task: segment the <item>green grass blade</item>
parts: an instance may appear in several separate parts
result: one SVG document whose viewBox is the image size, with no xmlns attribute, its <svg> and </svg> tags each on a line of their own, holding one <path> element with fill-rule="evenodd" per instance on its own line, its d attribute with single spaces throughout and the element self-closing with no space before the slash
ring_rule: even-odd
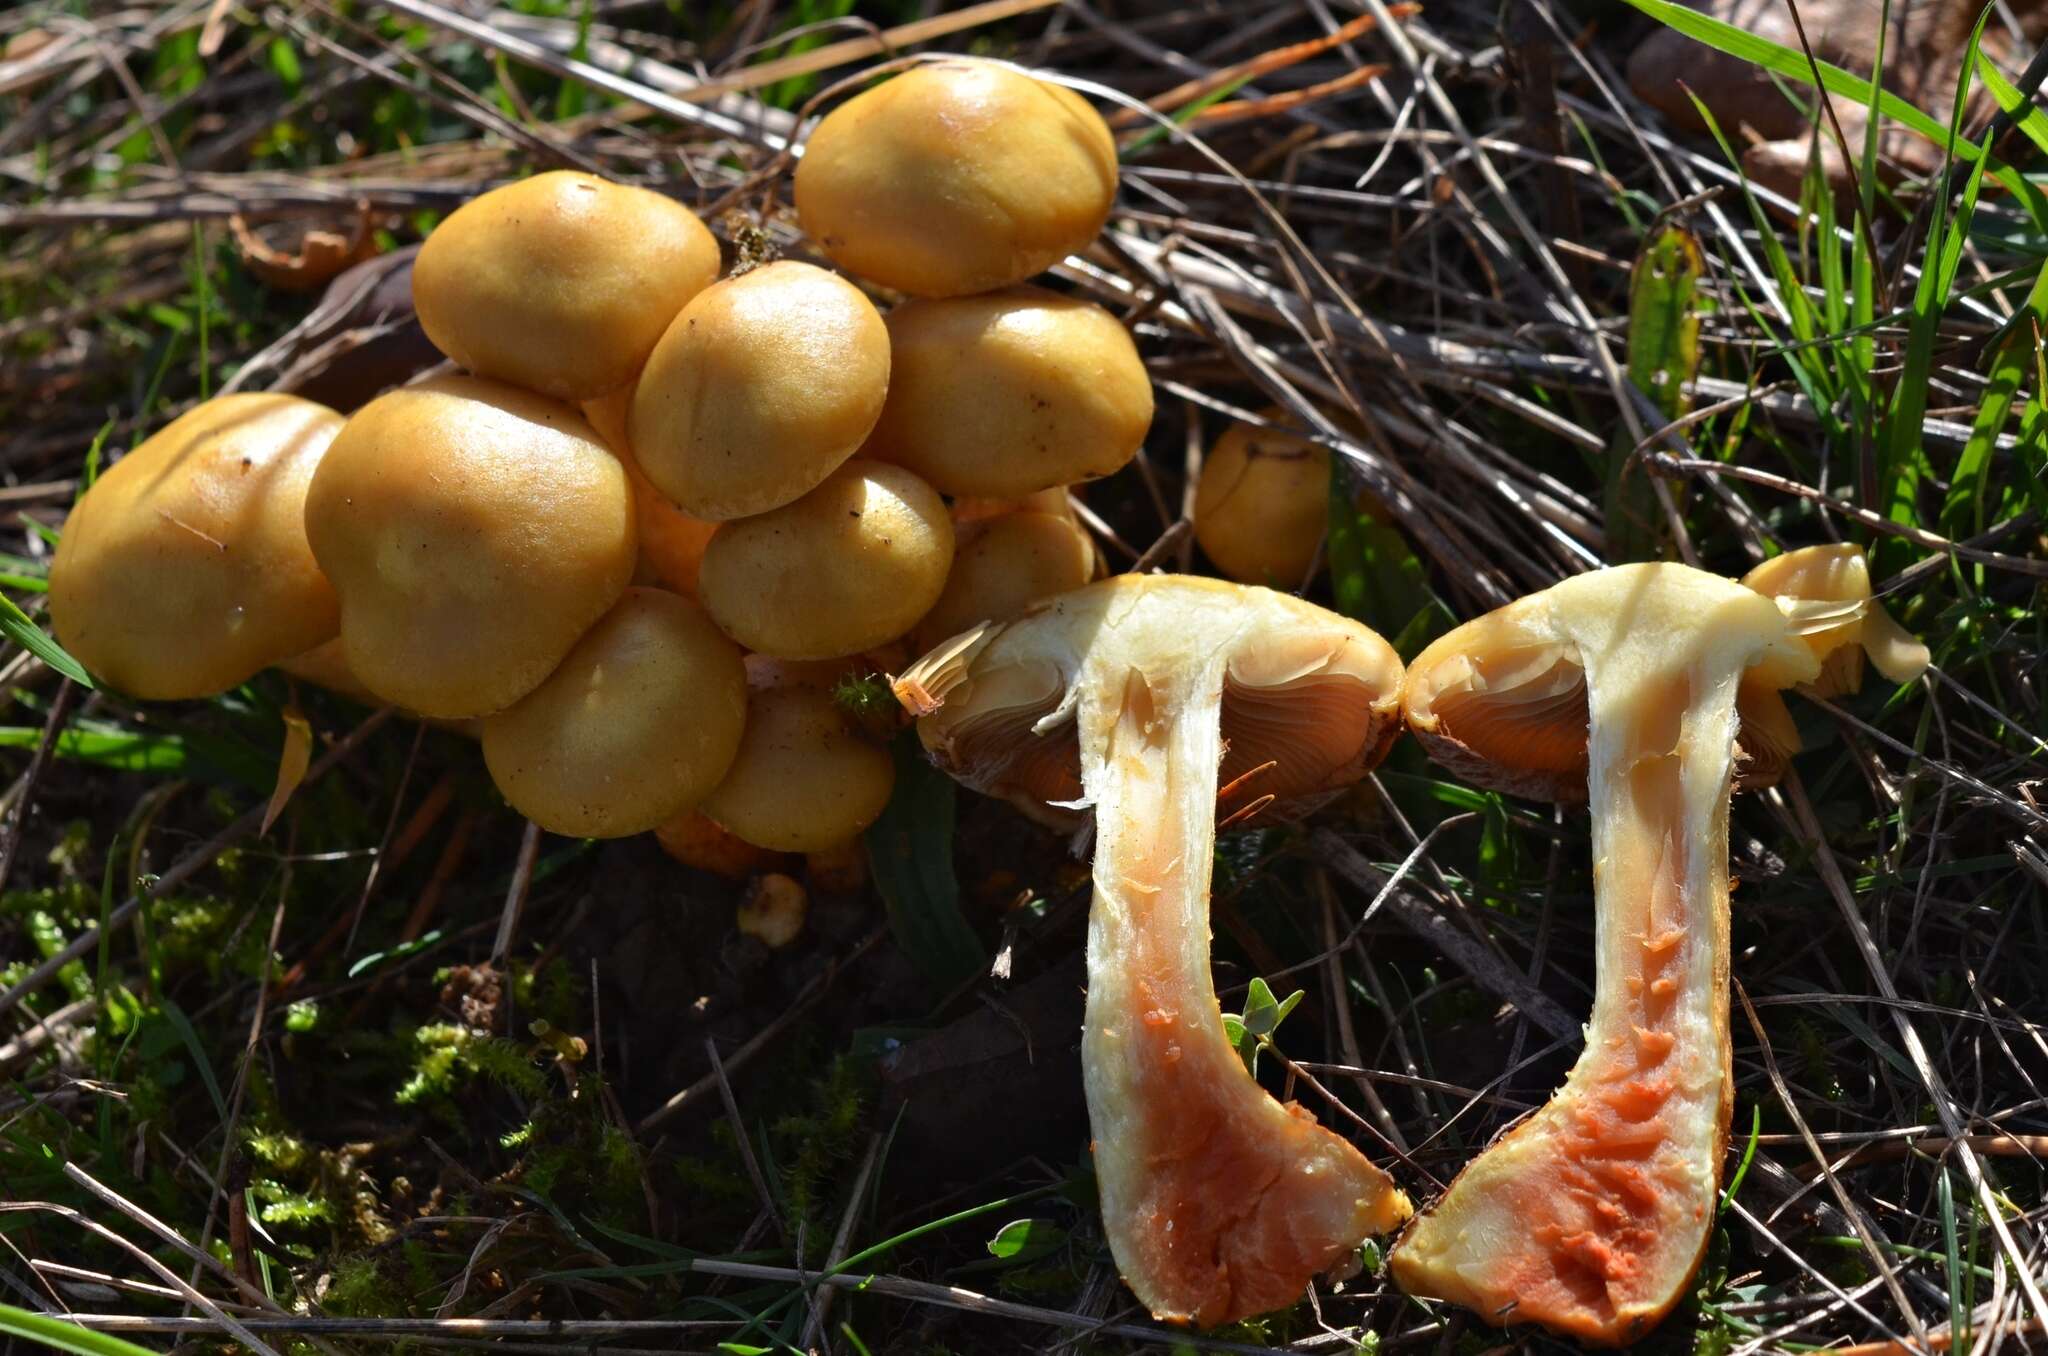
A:
<svg viewBox="0 0 2048 1356">
<path fill-rule="evenodd" d="M 1983 179 L 1988 154 L 1977 157 L 1954 216 L 1945 212 L 1952 163 L 1945 163 L 1937 181 L 1920 279 L 1916 288 L 1902 366 L 1887 419 L 1876 507 L 1896 522 L 1917 522 L 1919 487 L 1929 472 L 1922 440 L 1933 353 Z M 1970 86 L 1970 72 L 1988 9 L 1979 17 L 1954 99 L 1951 128 L 1959 132 Z M 1989 133 L 1982 148 L 1988 152 Z"/>
<path fill-rule="evenodd" d="M 89 690 L 95 686 L 85 668 L 11 600 L 0 594 L 0 634 L 34 654 L 52 669 Z"/>
<path fill-rule="evenodd" d="M 1687 387 L 1698 372 L 1700 316 L 1697 289 L 1705 268 L 1699 243 L 1688 229 L 1674 223 L 1664 225 L 1641 247 L 1631 273 L 1627 361 L 1630 380 L 1648 395 L 1666 421 L 1678 419 L 1688 409 Z M 1610 562 L 1650 560 L 1661 554 L 1665 523 L 1648 474 L 1633 462 L 1633 440 L 1623 428 L 1608 445 L 1604 510 Z"/>
<path fill-rule="evenodd" d="M 2040 330 L 2048 325 L 2048 264 L 2044 264 L 2009 331 L 1995 348 L 1989 383 L 1972 424 L 1971 435 L 1955 466 L 1941 519 L 1944 532 L 1950 536 L 1973 535 L 1986 527 L 1986 499 L 1997 435 L 2003 430 L 2017 392 L 2033 365 Z"/>
<path fill-rule="evenodd" d="M 152 1349 L 82 1327 L 70 1322 L 0 1303 L 0 1333 L 27 1343 L 81 1356 L 161 1356 Z"/>
<path fill-rule="evenodd" d="M 956 784 L 928 763 L 914 733 L 907 732 L 895 741 L 896 784 L 888 806 L 866 835 L 875 882 L 883 896 L 893 934 L 907 956 L 934 987 L 943 991 L 968 979 L 985 964 L 986 953 L 962 911 L 953 860 Z"/>
<path fill-rule="evenodd" d="M 1809 63 L 1806 53 L 1769 41 L 1743 29 L 1667 0 L 1627 0 L 1627 4 L 1695 40 L 1802 84 L 1814 84 L 1814 66 L 1818 67 L 1821 86 L 1830 92 L 1876 105 L 1886 116 L 1949 151 L 1956 159 L 1986 162 L 1988 173 L 2012 193 L 2039 229 L 2048 232 L 2048 196 L 2016 170 L 1988 155 L 1988 149 L 1961 140 L 1934 118 L 1890 91 L 1874 88 L 1870 81 L 1828 62 Z"/>
</svg>

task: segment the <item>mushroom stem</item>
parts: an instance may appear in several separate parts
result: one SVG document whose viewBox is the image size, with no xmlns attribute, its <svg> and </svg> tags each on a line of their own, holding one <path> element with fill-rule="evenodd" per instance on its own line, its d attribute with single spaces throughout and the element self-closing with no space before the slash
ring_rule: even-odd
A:
<svg viewBox="0 0 2048 1356">
<path fill-rule="evenodd" d="M 1408 1203 L 1358 1152 L 1299 1107 L 1277 1103 L 1251 1078 L 1225 1036 L 1210 973 L 1208 908 L 1221 737 L 1222 669 L 1215 664 L 1164 676 L 1130 670 L 1125 680 L 1084 687 L 1079 709 L 1082 782 L 1096 813 L 1095 888 L 1087 947 L 1088 987 L 1082 1057 L 1103 1216 L 1113 1253 L 1138 1298 L 1159 1318 L 1213 1325 L 1292 1303 L 1309 1277 L 1341 1265 L 1364 1239 L 1400 1223 Z"/>
</svg>

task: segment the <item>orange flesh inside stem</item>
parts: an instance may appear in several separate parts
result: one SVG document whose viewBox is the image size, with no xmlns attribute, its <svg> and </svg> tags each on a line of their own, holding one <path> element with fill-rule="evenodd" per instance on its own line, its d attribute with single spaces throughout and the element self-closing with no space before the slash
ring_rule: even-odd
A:
<svg viewBox="0 0 2048 1356">
<path fill-rule="evenodd" d="M 1589 1344 L 1631 1342 L 1654 1325 L 1684 1292 L 1710 1236 L 1731 1105 L 1726 999 L 1728 947 L 1726 844 L 1735 676 L 1683 670 L 1637 679 L 1604 703 L 1597 677 L 1590 683 L 1593 730 L 1589 807 L 1593 810 L 1598 978 L 1587 1044 L 1564 1086 L 1539 1112 L 1474 1160 L 1432 1212 L 1416 1222 L 1393 1255 L 1395 1276 L 1412 1292 L 1460 1302 L 1496 1323 L 1534 1322 Z"/>
<path fill-rule="evenodd" d="M 1157 1318 L 1214 1325 L 1293 1304 L 1315 1275 L 1342 1265 L 1365 1238 L 1399 1224 L 1409 1213 L 1405 1197 L 1349 1143 L 1320 1126 L 1306 1109 L 1276 1102 L 1249 1075 L 1225 1037 L 1209 970 L 1207 915 L 1220 744 L 1215 695 L 1177 711 L 1174 697 L 1133 672 L 1122 686 L 1102 685 L 1120 709 L 1082 711 L 1083 725 L 1107 726 L 1107 750 L 1085 775 L 1097 812 L 1096 888 L 1089 938 L 1089 990 L 1082 1049 L 1105 1227 L 1124 1278 Z"/>
</svg>

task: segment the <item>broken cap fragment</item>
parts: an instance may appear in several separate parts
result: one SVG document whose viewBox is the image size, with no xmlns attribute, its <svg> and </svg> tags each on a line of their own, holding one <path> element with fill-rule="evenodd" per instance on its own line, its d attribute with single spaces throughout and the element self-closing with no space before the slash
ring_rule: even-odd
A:
<svg viewBox="0 0 2048 1356">
<path fill-rule="evenodd" d="M 1800 548 L 1771 558 L 1742 577 L 1744 585 L 1773 599 L 1794 631 L 1821 662 L 1820 675 L 1798 689 L 1814 697 L 1831 698 L 1860 690 L 1866 658 L 1889 681 L 1899 685 L 1917 678 L 1931 660 L 1927 647 L 1904 630 L 1873 596 L 1866 557 L 1858 545 L 1843 543 Z M 1746 678 L 1738 697 L 1745 760 L 1738 772 L 1744 789 L 1775 784 L 1801 746 L 1795 724 L 1777 688 Z"/>
<path fill-rule="evenodd" d="M 1585 1050 L 1552 1100 L 1470 1163 L 1436 1204 L 1407 1230 L 1390 1256 L 1394 1276 L 1408 1292 L 1464 1304 L 1492 1323 L 1532 1322 L 1591 1345 L 1615 1345 L 1640 1338 L 1682 1297 L 1710 1238 L 1732 1102 L 1728 1016 L 1728 802 L 1738 758 L 1737 691 L 1746 684 L 1771 692 L 1820 676 L 1821 658 L 1779 605 L 1743 585 L 1678 564 L 1639 564 L 1580 575 L 1465 624 L 1430 645 L 1410 667 L 1403 705 L 1409 725 L 1435 757 L 1471 781 L 1524 794 L 1589 799 L 1593 825 L 1597 978 Z"/>
<path fill-rule="evenodd" d="M 899 700 L 920 717 L 919 737 L 940 764 L 969 786 L 1016 799 L 1085 801 L 1096 817 L 1083 1060 L 1104 1228 L 1125 1281 L 1156 1317 L 1213 1325 L 1294 1303 L 1313 1276 L 1342 1266 L 1361 1242 L 1407 1218 L 1407 1198 L 1351 1144 L 1260 1089 L 1225 1038 L 1210 972 L 1208 902 L 1219 785 L 1240 781 L 1246 797 L 1301 798 L 1349 785 L 1379 761 L 1397 731 L 1401 662 L 1371 630 L 1288 595 L 1193 577 L 1124 575 L 1049 599 L 1010 622 L 982 626 L 938 647 L 895 680 Z"/>
</svg>

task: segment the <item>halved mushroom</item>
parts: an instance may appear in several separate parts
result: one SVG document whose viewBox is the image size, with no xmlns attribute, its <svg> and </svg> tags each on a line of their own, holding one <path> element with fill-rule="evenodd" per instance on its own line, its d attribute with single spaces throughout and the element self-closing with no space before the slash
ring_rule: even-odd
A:
<svg viewBox="0 0 2048 1356">
<path fill-rule="evenodd" d="M 337 597 L 308 544 L 303 515 L 309 484 L 344 421 L 326 406 L 285 394 L 230 394 L 202 403 L 162 428 L 109 468 L 80 498 L 68 519 L 51 565 L 49 607 L 58 640 L 98 677 L 139 699 L 172 700 L 212 696 L 334 636 L 338 625 Z"/>
<path fill-rule="evenodd" d="M 978 627 L 938 647 L 895 680 L 899 700 L 920 717 L 920 737 L 937 761 L 970 787 L 1005 796 L 1092 804 L 1096 840 L 1082 1055 L 1105 1232 L 1127 1284 L 1158 1318 L 1214 1325 L 1293 1303 L 1314 1275 L 1341 1266 L 1367 1237 L 1399 1225 L 1410 1213 L 1405 1196 L 1352 1145 L 1258 1087 L 1225 1037 L 1210 972 L 1208 903 L 1219 779 L 1282 800 L 1315 796 L 1354 782 L 1379 761 L 1397 731 L 1401 664 L 1390 647 L 1370 630 L 1287 595 L 1190 577 L 1124 575 L 1048 600 L 1014 622 Z"/>
<path fill-rule="evenodd" d="M 1410 666 L 1404 698 L 1406 720 L 1433 755 L 1468 779 L 1521 794 L 1590 800 L 1595 877 L 1596 993 L 1584 1051 L 1552 1100 L 1469 1163 L 1438 1203 L 1409 1227 L 1390 1257 L 1394 1276 L 1410 1293 L 1456 1301 L 1496 1324 L 1532 1322 L 1590 1345 L 1615 1345 L 1640 1338 L 1682 1297 L 1710 1237 L 1732 1103 L 1729 1024 L 1728 806 L 1738 760 L 1738 689 L 1775 692 L 1820 676 L 1821 659 L 1772 600 L 1741 584 L 1681 565 L 1654 562 L 1583 574 L 1469 622 L 1436 641 Z"/>
</svg>

